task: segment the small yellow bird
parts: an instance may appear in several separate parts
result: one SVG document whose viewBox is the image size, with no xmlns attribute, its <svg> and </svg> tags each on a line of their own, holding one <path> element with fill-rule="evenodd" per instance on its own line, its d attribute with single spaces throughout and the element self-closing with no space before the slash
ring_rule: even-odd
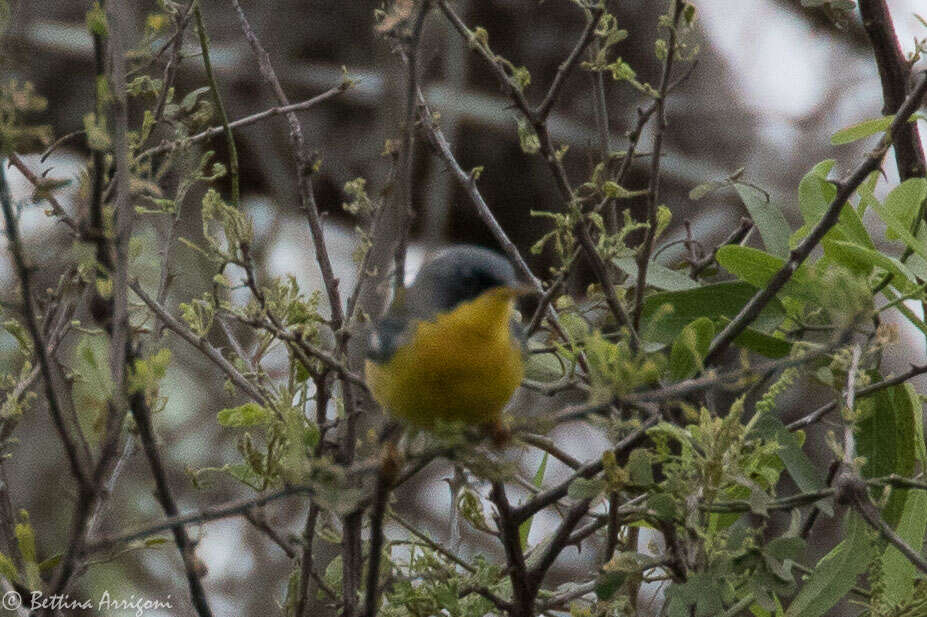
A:
<svg viewBox="0 0 927 617">
<path fill-rule="evenodd" d="M 515 298 L 528 290 L 519 282 L 510 263 L 495 252 L 474 246 L 458 246 L 447 250 L 422 267 L 411 287 L 400 293 L 369 335 L 367 349 L 366 380 L 376 401 L 398 418 L 419 427 L 432 428 L 436 421 L 458 421 L 499 431 L 501 411 L 521 382 L 524 371 L 523 347 L 519 329 L 513 314 Z"/>
</svg>

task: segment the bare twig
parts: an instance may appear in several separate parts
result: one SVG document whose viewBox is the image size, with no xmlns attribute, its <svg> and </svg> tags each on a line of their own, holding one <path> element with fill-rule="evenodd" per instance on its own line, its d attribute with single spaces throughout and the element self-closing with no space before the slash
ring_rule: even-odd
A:
<svg viewBox="0 0 927 617">
<path fill-rule="evenodd" d="M 581 58 L 583 53 L 592 41 L 597 26 L 604 12 L 604 7 L 600 6 L 590 8 L 586 26 L 570 54 L 564 62 L 559 66 L 554 79 L 546 95 L 535 111 L 536 119 L 542 122 L 546 120 L 556 102 L 568 76 L 572 73 Z"/>
<path fill-rule="evenodd" d="M 922 572 L 927 574 L 927 561 L 921 553 L 913 548 L 887 524 L 865 491 L 855 494 L 855 508 L 869 525 L 881 534 L 883 538 L 893 545 L 916 567 Z"/>
<path fill-rule="evenodd" d="M 513 603 L 510 613 L 511 617 L 531 617 L 534 612 L 534 603 L 537 591 L 531 581 L 520 542 L 518 519 L 514 516 L 502 482 L 495 481 L 490 492 L 490 498 L 496 507 L 497 513 L 497 527 L 501 537 L 509 568 L 509 573 L 513 590 Z"/>
<path fill-rule="evenodd" d="M 882 390 L 904 383 L 916 376 L 927 373 L 927 365 L 919 366 L 913 365 L 909 370 L 894 377 L 857 389 L 855 393 L 856 398 L 861 398 Z M 837 402 L 833 401 L 820 407 L 814 411 L 786 425 L 786 427 L 789 431 L 793 431 L 805 428 L 817 422 L 826 415 L 837 408 Z"/>
<path fill-rule="evenodd" d="M 294 112 L 305 111 L 333 98 L 351 87 L 351 82 L 343 82 L 318 95 L 297 103 L 272 107 L 259 112 L 230 122 L 228 126 L 232 129 L 244 127 L 277 115 L 284 115 Z M 137 162 L 175 149 L 179 147 L 207 140 L 222 134 L 225 130 L 225 126 L 214 126 L 188 137 L 182 139 L 167 141 L 139 153 L 136 157 Z"/>
<path fill-rule="evenodd" d="M 101 538 L 88 542 L 85 549 L 87 553 L 93 553 L 117 547 L 137 540 L 141 540 L 179 526 L 197 525 L 214 520 L 242 515 L 247 511 L 281 499 L 297 495 L 312 495 L 312 488 L 307 485 L 292 485 L 281 490 L 254 498 L 243 499 L 212 507 L 207 508 L 188 514 L 170 516 L 159 522 L 117 535 Z"/>
</svg>

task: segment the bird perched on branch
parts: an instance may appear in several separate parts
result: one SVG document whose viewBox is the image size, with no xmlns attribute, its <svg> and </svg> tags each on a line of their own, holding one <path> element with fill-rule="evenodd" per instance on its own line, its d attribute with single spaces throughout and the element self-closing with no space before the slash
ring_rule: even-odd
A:
<svg viewBox="0 0 927 617">
<path fill-rule="evenodd" d="M 437 421 L 458 422 L 488 428 L 499 441 L 501 411 L 521 382 L 524 372 L 523 347 L 518 326 L 513 314 L 515 298 L 531 290 L 519 282 L 510 263 L 496 252 L 473 246 L 458 246 L 445 251 L 422 267 L 413 284 L 400 293 L 369 335 L 367 348 L 366 379 L 374 398 L 396 418 L 423 428 L 432 428 Z"/>
</svg>

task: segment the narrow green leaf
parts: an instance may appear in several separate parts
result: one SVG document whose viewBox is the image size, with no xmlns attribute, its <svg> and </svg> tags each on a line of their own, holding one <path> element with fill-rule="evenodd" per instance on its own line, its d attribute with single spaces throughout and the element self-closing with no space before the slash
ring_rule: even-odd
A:
<svg viewBox="0 0 927 617">
<path fill-rule="evenodd" d="M 915 218 L 919 214 L 920 207 L 927 194 L 927 181 L 923 178 L 913 178 L 903 182 L 892 190 L 886 197 L 882 206 L 885 212 L 889 212 L 899 225 L 904 227 L 905 232 L 912 229 Z M 904 239 L 903 235 L 889 224 L 889 229 L 885 236 L 892 241 L 900 238 Z"/>
<path fill-rule="evenodd" d="M 896 115 L 891 115 L 868 119 L 841 130 L 832 135 L 831 140 L 831 145 L 842 145 L 850 143 L 878 133 L 887 132 Z M 909 120 L 910 123 L 922 116 L 916 112 Z"/>
<path fill-rule="evenodd" d="M 830 141 L 832 145 L 841 145 L 851 143 L 877 133 L 883 132 L 887 130 L 894 119 L 893 115 L 876 118 L 868 119 L 841 130 L 833 134 Z"/>
<path fill-rule="evenodd" d="M 748 327 L 736 338 L 734 339 L 734 343 L 740 347 L 772 359 L 778 359 L 790 355 L 792 348 L 792 343 L 782 338 L 767 334 L 753 328 Z M 725 327 L 731 320 L 723 316 L 720 320 Z"/>
<path fill-rule="evenodd" d="M 789 253 L 789 239 L 791 232 L 787 220 L 779 207 L 768 200 L 768 196 L 754 187 L 736 182 L 734 188 L 746 208 L 758 231 L 768 252 L 774 255 L 785 258 Z"/>
<path fill-rule="evenodd" d="M 900 239 L 920 257 L 927 259 L 927 248 L 911 234 L 909 227 L 903 220 L 898 218 L 894 212 L 895 207 L 890 207 L 875 200 L 869 206 L 877 212 L 879 216 L 893 234 Z"/>
<path fill-rule="evenodd" d="M 702 368 L 704 359 L 715 333 L 714 323 L 708 317 L 701 317 L 686 326 L 673 343 L 669 362 L 670 378 L 675 381 L 685 379 L 694 374 Z"/>
<path fill-rule="evenodd" d="M 917 567 L 892 544 L 883 552 L 881 572 L 885 598 L 899 604 L 911 597 L 918 572 Z M 904 505 L 896 533 L 912 547 L 922 547 L 927 529 L 927 492 L 919 490 L 906 490 L 897 492 L 905 494 Z"/>
<path fill-rule="evenodd" d="M 799 184 L 798 192 L 799 208 L 805 223 L 813 225 L 821 219 L 826 211 L 828 206 L 836 194 L 836 189 L 833 184 L 826 179 L 835 163 L 834 159 L 828 159 L 817 164 L 803 177 Z"/>
<path fill-rule="evenodd" d="M 520 544 L 523 550 L 527 547 L 527 542 L 530 532 L 534 515 L 525 520 L 519 527 L 519 532 Z M 540 464 L 533 479 L 533 485 L 537 488 L 541 487 L 546 470 L 549 453 L 545 451 Z"/>
<path fill-rule="evenodd" d="M 856 578 L 868 567 L 873 548 L 869 540 L 866 523 L 853 511 L 847 513 L 847 531 L 846 538 L 819 561 L 809 578 L 786 611 L 785 617 L 819 617 L 828 611 L 847 594 L 856 582 Z"/>
<path fill-rule="evenodd" d="M 682 272 L 667 267 L 652 261 L 648 266 L 647 279 L 647 284 L 658 289 L 669 291 L 680 291 L 697 288 L 698 283 Z M 638 266 L 636 260 L 632 257 L 622 257 L 611 260 L 615 265 L 629 276 L 632 282 L 636 282 L 638 273 Z"/>
</svg>

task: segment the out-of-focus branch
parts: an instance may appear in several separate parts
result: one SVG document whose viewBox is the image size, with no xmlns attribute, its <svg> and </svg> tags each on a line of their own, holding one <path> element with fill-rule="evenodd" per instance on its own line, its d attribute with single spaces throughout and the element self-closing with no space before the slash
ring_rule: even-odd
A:
<svg viewBox="0 0 927 617">
<path fill-rule="evenodd" d="M 159 522 L 117 535 L 101 538 L 88 542 L 85 549 L 87 553 L 93 553 L 121 546 L 134 541 L 144 539 L 176 527 L 194 525 L 229 517 L 242 515 L 246 512 L 278 500 L 297 495 L 311 495 L 313 491 L 312 487 L 305 485 L 292 485 L 278 491 L 257 497 L 238 500 L 204 509 L 188 514 L 170 516 Z"/>
<path fill-rule="evenodd" d="M 591 478 L 603 470 L 603 464 L 600 458 L 581 466 L 569 477 L 560 483 L 539 493 L 530 500 L 511 510 L 511 517 L 519 524 L 542 509 L 554 503 L 566 495 L 570 484 L 578 478 Z M 647 430 L 656 425 L 660 418 L 656 413 L 648 418 L 636 429 L 620 441 L 613 449 L 616 455 L 620 454 L 634 447 L 644 439 Z"/>
<path fill-rule="evenodd" d="M 42 374 L 49 411 L 65 451 L 70 470 L 77 482 L 82 494 L 92 493 L 93 486 L 81 460 L 75 443 L 67 429 L 52 370 L 52 364 L 46 343 L 38 325 L 38 310 L 32 297 L 31 284 L 31 271 L 26 261 L 19 233 L 18 221 L 15 215 L 4 168 L 0 164 L 0 199 L 10 250 L 12 254 L 15 269 L 21 284 L 23 301 L 23 314 L 33 345 Z"/>
<path fill-rule="evenodd" d="M 705 360 L 706 366 L 716 363 L 735 338 L 740 335 L 791 278 L 794 273 L 833 226 L 838 222 L 840 213 L 847 200 L 866 178 L 870 173 L 878 169 L 885 154 L 891 144 L 890 138 L 901 124 L 906 124 L 911 115 L 918 108 L 927 89 L 927 72 L 921 72 L 916 86 L 899 110 L 887 134 L 844 181 L 837 182 L 836 194 L 821 219 L 801 243 L 792 251 L 788 260 L 763 288 L 752 297 L 733 320 L 718 334 L 712 342 Z"/>
</svg>

